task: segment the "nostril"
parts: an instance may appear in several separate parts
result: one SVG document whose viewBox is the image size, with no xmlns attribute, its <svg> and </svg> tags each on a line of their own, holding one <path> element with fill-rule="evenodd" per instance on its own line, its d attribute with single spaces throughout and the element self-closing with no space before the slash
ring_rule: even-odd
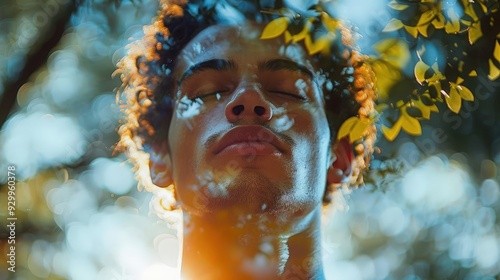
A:
<svg viewBox="0 0 500 280">
<path fill-rule="evenodd" d="M 241 114 L 244 110 L 244 106 L 242 105 L 237 105 L 238 106 L 234 106 L 232 109 L 233 114 L 237 116 Z"/>
<path fill-rule="evenodd" d="M 264 107 L 260 106 L 255 106 L 254 108 L 254 112 L 259 116 L 261 116 L 265 114 L 266 110 Z"/>
</svg>

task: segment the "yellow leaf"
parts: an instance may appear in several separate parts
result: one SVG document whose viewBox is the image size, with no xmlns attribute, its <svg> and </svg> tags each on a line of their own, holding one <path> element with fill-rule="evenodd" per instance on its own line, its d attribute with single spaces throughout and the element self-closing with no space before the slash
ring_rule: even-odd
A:
<svg viewBox="0 0 500 280">
<path fill-rule="evenodd" d="M 337 136 L 338 141 L 339 140 L 347 136 L 352 131 L 353 127 L 357 122 L 358 121 L 358 117 L 354 116 L 344 121 L 339 129 Z"/>
<path fill-rule="evenodd" d="M 367 118 L 358 118 L 356 122 L 353 126 L 351 131 L 349 134 L 350 142 L 352 143 L 362 138 L 366 130 L 372 122 Z"/>
<path fill-rule="evenodd" d="M 399 133 L 401 129 L 402 119 L 400 118 L 394 125 L 392 128 L 389 128 L 385 126 L 382 126 L 382 132 L 385 137 L 388 141 L 392 141 L 396 138 Z"/>
<path fill-rule="evenodd" d="M 466 87 L 461 85 L 457 85 L 457 89 L 462 99 L 468 101 L 472 101 L 474 100 L 474 96 L 470 90 Z"/>
<path fill-rule="evenodd" d="M 338 20 L 336 20 L 329 16 L 326 12 L 322 12 L 321 15 L 321 19 L 323 24 L 330 32 L 334 32 L 338 25 Z"/>
<path fill-rule="evenodd" d="M 490 80 L 494 80 L 498 78 L 500 75 L 500 69 L 496 67 L 496 66 L 490 58 L 489 61 L 490 72 L 488 76 Z"/>
<path fill-rule="evenodd" d="M 403 27 L 404 25 L 401 20 L 393 18 L 393 20 L 392 18 L 388 24 L 387 24 L 383 30 L 383 32 L 388 32 L 397 30 Z"/>
<path fill-rule="evenodd" d="M 260 39 L 270 39 L 275 38 L 281 35 L 287 29 L 288 25 L 290 19 L 287 17 L 281 17 L 274 20 L 273 20 L 266 25 L 261 35 Z"/>
<path fill-rule="evenodd" d="M 445 100 L 447 104 L 447 105 L 452 112 L 457 113 L 460 111 L 462 101 L 457 89 L 454 87 L 452 87 L 451 86 L 449 95 Z"/>
<path fill-rule="evenodd" d="M 417 80 L 420 84 L 423 84 L 425 80 L 425 75 L 426 71 L 431 67 L 429 66 L 422 61 L 420 60 L 415 64 L 414 73 Z"/>
<path fill-rule="evenodd" d="M 479 4 L 483 12 L 483 13 L 487 13 L 488 8 L 480 1 L 476 1 L 480 3 Z"/>
<path fill-rule="evenodd" d="M 437 62 L 438 61 L 434 62 L 432 66 L 431 67 L 434 71 L 436 73 L 440 73 L 439 68 L 439 66 Z"/>
<path fill-rule="evenodd" d="M 292 40 L 295 42 L 297 42 L 306 38 L 306 36 L 308 36 L 312 26 L 311 21 L 312 20 L 308 20 L 304 25 L 303 29 L 298 33 L 292 36 Z"/>
<path fill-rule="evenodd" d="M 407 64 L 410 59 L 411 54 L 410 54 L 408 45 L 405 41 L 395 38 L 388 38 L 390 39 L 385 39 L 378 42 L 373 46 L 373 49 L 380 53 L 382 59 L 397 68 L 403 68 Z"/>
<path fill-rule="evenodd" d="M 420 101 L 415 101 L 413 104 L 414 107 L 419 109 L 420 110 L 422 114 L 422 118 L 426 119 L 430 119 L 430 116 L 431 112 L 429 108 L 419 100 Z"/>
<path fill-rule="evenodd" d="M 379 92 L 379 99 L 385 99 L 389 97 L 389 92 L 392 87 L 400 80 L 402 75 L 401 71 L 393 66 L 387 62 L 383 60 L 378 59 L 371 62 L 370 65 L 372 69 L 375 73 L 377 78 L 377 88 Z"/>
<path fill-rule="evenodd" d="M 378 104 L 375 106 L 375 110 L 380 113 L 381 112 L 385 110 L 385 109 L 389 107 L 389 105 L 385 103 L 380 103 L 382 104 Z"/>
<path fill-rule="evenodd" d="M 477 72 L 474 70 L 472 70 L 469 74 L 470 77 L 477 77 Z"/>
<path fill-rule="evenodd" d="M 460 29 L 460 17 L 456 11 L 454 11 L 456 10 L 452 8 L 447 10 L 447 13 L 449 20 L 445 25 L 445 31 L 448 33 L 457 33 Z"/>
<path fill-rule="evenodd" d="M 388 4 L 392 9 L 400 11 L 405 9 L 409 7 L 409 5 L 400 4 L 397 2 L 393 0 L 394 1 L 392 1 Z"/>
<path fill-rule="evenodd" d="M 500 44 L 497 40 L 496 42 L 495 47 L 493 55 L 495 59 L 499 62 L 500 62 Z"/>
<path fill-rule="evenodd" d="M 445 20 L 444 16 L 440 11 L 436 16 L 434 20 L 432 22 L 433 26 L 437 29 L 441 29 L 445 27 Z"/>
<path fill-rule="evenodd" d="M 428 27 L 428 25 L 418 25 L 417 28 L 420 34 L 421 33 L 424 37 L 428 37 L 428 31 L 427 33 Z"/>
<path fill-rule="evenodd" d="M 402 120 L 401 125 L 404 131 L 411 135 L 421 135 L 421 126 L 419 122 L 416 118 L 412 117 L 406 112 L 406 108 L 405 108 L 401 110 L 402 114 L 400 119 Z"/>
<path fill-rule="evenodd" d="M 285 37 L 285 42 L 287 45 L 290 41 L 291 43 L 292 37 L 291 33 L 287 30 L 284 35 Z"/>
<path fill-rule="evenodd" d="M 418 34 L 418 29 L 415 27 L 405 25 L 404 28 L 407 32 L 415 38 L 417 38 Z"/>
<path fill-rule="evenodd" d="M 330 40 L 324 36 L 323 36 L 319 38 L 314 42 L 312 42 L 310 35 L 306 35 L 305 42 L 306 49 L 308 50 L 309 55 L 313 55 L 325 49 L 330 46 Z"/>
<path fill-rule="evenodd" d="M 470 16 L 474 22 L 476 22 L 478 21 L 478 17 L 475 12 L 473 7 L 472 4 L 468 3 L 465 6 L 464 13 Z"/>
<path fill-rule="evenodd" d="M 442 90 L 441 82 L 438 79 L 437 81 L 431 82 L 429 82 L 428 87 L 434 87 L 436 92 L 440 93 Z M 439 94 L 436 96 L 436 100 L 442 102 L 443 102 L 442 97 L 441 99 L 441 94 Z"/>
<path fill-rule="evenodd" d="M 448 21 L 445 25 L 445 31 L 450 34 L 453 33 L 457 33 L 460 29 L 460 25 L 459 21 Z"/>
<path fill-rule="evenodd" d="M 417 26 L 423 25 L 427 25 L 435 18 L 435 14 L 433 10 L 429 10 L 421 14 L 421 15 L 418 21 Z"/>
<path fill-rule="evenodd" d="M 437 112 L 439 111 L 436 105 L 435 104 L 429 105 L 424 104 L 421 98 L 420 98 L 412 104 L 422 112 L 422 118 L 426 119 L 430 119 L 431 112 Z M 428 93 L 423 95 L 430 99 L 430 97 Z"/>
<path fill-rule="evenodd" d="M 471 25 L 468 32 L 468 36 L 470 44 L 474 44 L 482 35 L 481 26 L 480 27 L 480 22 L 476 22 Z"/>
</svg>

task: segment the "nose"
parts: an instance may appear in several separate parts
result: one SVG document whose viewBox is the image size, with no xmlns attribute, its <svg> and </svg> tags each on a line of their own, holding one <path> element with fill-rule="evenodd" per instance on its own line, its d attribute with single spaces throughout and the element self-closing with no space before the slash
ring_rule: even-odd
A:
<svg viewBox="0 0 500 280">
<path fill-rule="evenodd" d="M 239 89 L 235 92 L 235 95 L 231 101 L 226 105 L 225 112 L 226 117 L 229 122 L 233 123 L 241 119 L 253 119 L 261 122 L 269 121 L 272 117 L 272 108 L 270 102 L 265 99 L 262 93 L 257 86 L 247 86 Z"/>
</svg>

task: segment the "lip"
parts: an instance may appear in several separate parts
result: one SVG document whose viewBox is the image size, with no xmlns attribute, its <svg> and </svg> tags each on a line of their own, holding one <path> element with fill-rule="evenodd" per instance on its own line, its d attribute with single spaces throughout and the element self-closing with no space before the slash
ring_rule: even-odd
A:
<svg viewBox="0 0 500 280">
<path fill-rule="evenodd" d="M 233 153 L 241 155 L 281 155 L 284 150 L 284 143 L 279 139 L 277 135 L 270 130 L 260 125 L 241 125 L 231 129 L 223 135 L 217 143 L 214 152 L 215 155 L 225 152 Z"/>
</svg>

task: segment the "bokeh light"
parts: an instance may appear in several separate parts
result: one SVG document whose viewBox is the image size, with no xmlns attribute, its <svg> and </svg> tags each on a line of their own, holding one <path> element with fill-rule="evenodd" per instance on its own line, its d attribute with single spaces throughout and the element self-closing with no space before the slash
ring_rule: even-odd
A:
<svg viewBox="0 0 500 280">
<path fill-rule="evenodd" d="M 112 78 L 116 63 L 127 51 L 125 44 L 141 36 L 143 25 L 150 23 L 158 5 L 156 0 L 117 1 L 105 0 L 81 1 L 44 65 L 35 71 L 18 90 L 16 106 L 0 131 L 0 213 L 5 221 L 7 194 L 7 166 L 15 165 L 17 180 L 16 196 L 17 207 L 16 247 L 17 269 L 15 276 L 7 271 L 7 231 L 1 229 L 0 279 L 146 279 L 178 279 L 180 247 L 176 229 L 164 220 L 181 220 L 179 213 L 166 213 L 161 218 L 155 215 L 154 208 L 171 199 L 170 192 L 161 192 L 151 201 L 152 194 L 138 191 L 132 168 L 125 157 L 115 152 L 116 128 L 120 119 L 119 107 L 116 103 L 115 90 L 120 84 L 119 78 Z M 391 143 L 380 141 L 381 154 L 372 162 L 374 167 L 387 166 L 384 157 L 399 159 L 404 170 L 402 177 L 385 183 L 383 189 L 366 186 L 351 192 L 338 192 L 323 218 L 323 256 L 327 279 L 371 280 L 376 279 L 498 279 L 500 272 L 500 167 L 499 102 L 486 83 L 477 85 L 479 107 L 451 117 L 443 114 L 423 124 L 423 135 L 419 137 L 401 136 Z M 0 3 L 0 97 L 4 99 L 6 85 L 19 78 L 28 54 L 40 45 L 40 38 L 48 37 L 56 19 L 52 12 L 61 12 L 69 1 L 45 1 L 25 0 Z M 359 39 L 361 51 L 372 54 L 372 47 L 379 39 L 376 34 L 391 17 L 386 1 L 342 1 L 332 1 L 334 14 L 355 24 L 362 35 Z M 295 123 L 282 112 L 277 112 L 279 129 L 286 129 Z M 435 42 L 424 45 L 428 54 L 442 52 L 443 42 Z M 235 22 L 242 20 L 228 7 L 225 13 Z M 184 118 L 197 113 L 197 106 L 184 111 Z M 455 1 L 445 1 L 449 6 Z"/>
</svg>

